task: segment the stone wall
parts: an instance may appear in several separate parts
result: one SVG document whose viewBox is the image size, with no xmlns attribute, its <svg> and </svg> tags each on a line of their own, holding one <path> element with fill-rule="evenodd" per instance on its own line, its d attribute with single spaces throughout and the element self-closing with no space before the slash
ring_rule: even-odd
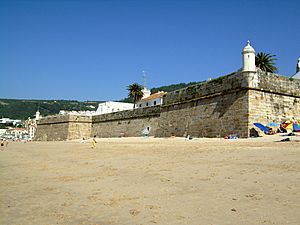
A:
<svg viewBox="0 0 300 225">
<path fill-rule="evenodd" d="M 234 73 L 229 75 L 217 78 L 210 81 L 190 86 L 186 88 L 181 89 L 171 92 L 167 93 L 163 101 L 165 106 L 169 105 L 180 104 L 190 101 L 200 100 L 203 99 L 212 98 L 228 93 L 233 93 L 243 88 L 247 87 L 249 82 L 246 75 L 241 73 Z"/>
<path fill-rule="evenodd" d="M 259 122 L 263 124 L 266 124 L 273 121 L 279 123 L 285 120 L 289 119 L 293 119 L 300 120 L 300 80 L 292 80 L 286 77 L 279 76 L 275 74 L 257 73 L 253 78 L 253 80 L 256 80 L 255 85 L 250 85 L 249 96 L 249 128 L 253 127 L 253 122 Z"/>
<path fill-rule="evenodd" d="M 284 118 L 289 119 L 293 117 L 300 120 L 300 80 L 294 80 L 274 74 L 259 73 L 251 72 L 239 72 L 172 92 L 166 94 L 163 100 L 164 104 L 160 106 L 142 108 L 95 116 L 91 118 L 87 117 L 69 116 L 51 117 L 38 121 L 37 140 L 62 140 L 89 137 L 95 135 L 99 137 L 142 136 L 142 130 L 149 126 L 151 136 L 165 137 L 176 136 L 185 136 L 190 135 L 196 137 L 222 137 L 226 135 L 236 135 L 239 137 L 249 137 L 254 122 L 259 122 L 265 124 L 272 121 L 279 122 Z"/>
<path fill-rule="evenodd" d="M 298 79 L 293 79 L 275 74 L 267 73 L 255 73 L 253 74 L 248 74 L 249 84 L 250 82 L 249 87 L 252 88 L 265 92 L 275 93 L 276 94 L 288 96 L 300 98 L 300 80 Z"/>
<path fill-rule="evenodd" d="M 161 117 L 157 136 L 166 137 L 174 135 L 175 136 L 185 136 L 190 135 L 196 137 L 223 137 L 226 135 L 236 135 L 240 137 L 246 137 L 248 134 L 247 124 L 248 126 L 248 107 L 242 107 L 248 104 L 248 95 L 247 91 L 239 91 L 235 92 L 224 94 L 213 97 L 209 97 L 178 104 L 170 105 L 162 107 Z"/>
<path fill-rule="evenodd" d="M 92 131 L 92 135 L 97 135 L 97 137 L 125 137 L 142 136 L 142 130 L 148 127 L 150 128 L 150 135 L 156 135 L 159 122 L 160 112 L 160 106 L 156 106 L 154 107 L 140 108 L 132 110 L 123 111 L 114 113 L 99 115 L 93 117 Z"/>
<path fill-rule="evenodd" d="M 91 137 L 92 121 L 92 118 L 87 116 L 71 116 L 69 122 L 69 132 L 68 139 L 78 139 L 87 138 Z"/>
<path fill-rule="evenodd" d="M 249 137 L 254 122 L 259 122 L 265 124 L 273 121 L 280 122 L 285 119 L 300 119 L 300 80 L 292 80 L 288 78 L 274 74 L 258 72 L 259 73 L 247 72 L 237 72 L 237 73 L 215 79 L 211 81 L 192 86 L 169 93 L 165 97 L 161 112 L 161 118 L 158 131 L 157 136 L 183 136 L 190 135 L 198 137 L 220 137 L 233 134 L 242 137 Z"/>
<path fill-rule="evenodd" d="M 226 135 L 236 135 L 240 137 L 248 137 L 248 106 L 248 93 L 246 88 L 248 81 L 243 74 L 237 73 L 215 79 L 208 82 L 202 83 L 172 92 L 167 94 L 164 100 L 164 105 L 162 106 L 161 115 L 157 136 L 162 136 L 162 137 L 174 135 L 177 136 L 185 136 L 190 135 L 196 137 L 222 137 Z"/>
<path fill-rule="evenodd" d="M 83 116 L 63 115 L 65 116 L 49 116 L 41 119 L 37 121 L 37 130 L 35 140 L 42 141 L 57 141 L 87 137 L 91 137 L 91 121 L 92 123 L 91 117 Z"/>
</svg>

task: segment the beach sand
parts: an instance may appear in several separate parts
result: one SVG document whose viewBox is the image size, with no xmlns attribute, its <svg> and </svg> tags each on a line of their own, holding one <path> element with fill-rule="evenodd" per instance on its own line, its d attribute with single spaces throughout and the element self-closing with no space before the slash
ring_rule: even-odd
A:
<svg viewBox="0 0 300 225">
<path fill-rule="evenodd" d="M 275 142 L 287 137 L 277 135 L 250 139 L 229 140 L 200 138 L 187 141 L 182 138 L 124 138 L 98 139 L 96 150 L 91 148 L 91 143 L 82 143 L 78 140 L 65 142 L 10 142 L 7 148 L 2 147 L 0 153 L 0 224 L 7 225 L 51 225 L 55 224 L 124 225 L 156 224 L 165 225 L 187 224 L 192 225 L 245 224 L 300 224 L 300 136 L 291 137 L 291 142 Z"/>
</svg>

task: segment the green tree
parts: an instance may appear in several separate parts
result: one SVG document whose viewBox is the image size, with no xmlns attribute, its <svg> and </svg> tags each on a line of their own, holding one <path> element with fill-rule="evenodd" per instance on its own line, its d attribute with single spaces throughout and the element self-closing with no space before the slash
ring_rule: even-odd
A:
<svg viewBox="0 0 300 225">
<path fill-rule="evenodd" d="M 134 107 L 135 109 L 136 102 L 142 98 L 143 97 L 142 86 L 137 83 L 134 83 L 130 85 L 127 88 L 128 92 L 129 90 L 128 97 L 134 98 L 133 99 Z"/>
<path fill-rule="evenodd" d="M 274 61 L 278 59 L 274 58 L 277 55 L 272 55 L 268 53 L 269 54 L 261 52 L 257 54 L 255 58 L 255 63 L 256 67 L 260 68 L 263 71 L 267 72 L 276 73 L 278 70 L 276 66 Z"/>
</svg>

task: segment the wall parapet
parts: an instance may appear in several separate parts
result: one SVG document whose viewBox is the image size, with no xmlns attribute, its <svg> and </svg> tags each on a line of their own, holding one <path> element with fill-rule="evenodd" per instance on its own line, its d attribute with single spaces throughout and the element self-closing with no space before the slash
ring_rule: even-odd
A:
<svg viewBox="0 0 300 225">
<path fill-rule="evenodd" d="M 287 77 L 281 76 L 277 74 L 266 73 L 260 72 L 242 72 L 241 71 L 225 76 L 217 78 L 207 82 L 201 83 L 171 92 L 167 93 L 163 100 L 164 104 L 161 106 L 163 107 L 171 105 L 184 103 L 192 101 L 210 98 L 230 93 L 241 91 L 247 89 L 256 90 L 291 96 L 296 97 L 300 97 L 300 80 L 292 80 Z"/>
<path fill-rule="evenodd" d="M 49 116 L 42 118 L 39 120 L 37 122 L 38 125 L 51 124 L 58 124 L 63 123 L 76 122 L 87 123 L 91 123 L 92 121 L 92 117 L 88 116 L 84 116 L 70 115 L 58 115 L 56 116 Z"/>
<path fill-rule="evenodd" d="M 299 98 L 300 96 L 300 80 L 298 79 L 291 79 L 287 77 L 276 74 L 269 73 L 263 72 L 256 72 L 258 73 L 248 74 L 249 84 L 249 88 L 267 92 L 274 93 L 282 95 L 297 97 Z"/>
<path fill-rule="evenodd" d="M 234 90 L 238 90 L 243 87 L 247 86 L 247 79 L 244 78 L 241 73 L 234 73 L 229 75 L 220 77 L 212 80 L 194 85 L 181 89 L 171 92 L 167 93 L 163 100 L 164 104 L 162 105 L 171 105 L 177 103 L 181 103 L 188 102 L 189 100 L 206 98 L 210 96 L 211 97 L 217 96 L 222 94 L 222 93 Z"/>
</svg>

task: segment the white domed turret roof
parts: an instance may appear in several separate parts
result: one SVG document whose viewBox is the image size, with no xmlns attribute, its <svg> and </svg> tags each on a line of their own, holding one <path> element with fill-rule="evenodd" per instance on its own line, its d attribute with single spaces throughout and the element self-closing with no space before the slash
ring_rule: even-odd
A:
<svg viewBox="0 0 300 225">
<path fill-rule="evenodd" d="M 248 39 L 247 44 L 244 48 L 243 51 L 243 53 L 255 53 L 255 52 L 254 48 L 250 45 L 250 41 Z"/>
</svg>

